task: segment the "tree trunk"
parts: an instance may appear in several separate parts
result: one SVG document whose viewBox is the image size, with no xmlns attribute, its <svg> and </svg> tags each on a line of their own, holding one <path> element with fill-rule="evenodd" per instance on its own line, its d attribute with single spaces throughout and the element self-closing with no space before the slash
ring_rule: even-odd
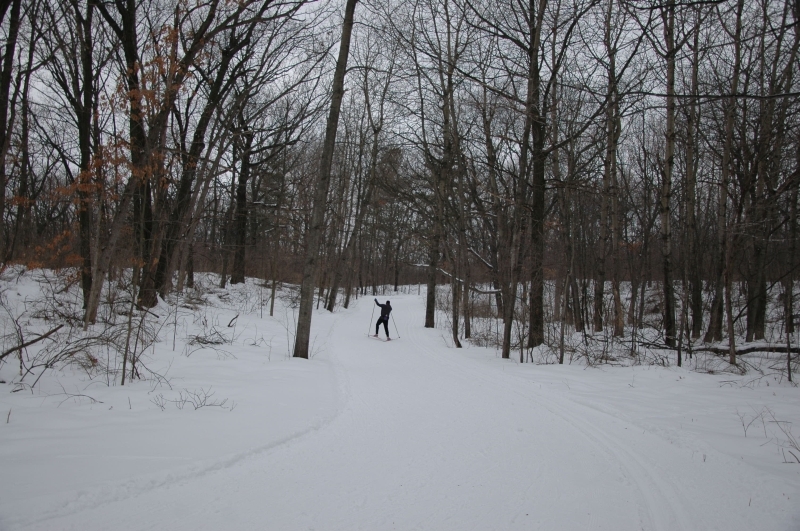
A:
<svg viewBox="0 0 800 531">
<path fill-rule="evenodd" d="M 91 144 L 93 113 L 95 107 L 93 81 L 93 47 L 92 32 L 93 6 L 92 2 L 87 2 L 86 17 L 80 17 L 80 11 L 76 8 L 77 24 L 81 41 L 81 49 L 80 54 L 82 71 L 83 99 L 78 115 L 78 134 L 80 157 L 78 195 L 79 245 L 81 260 L 81 284 L 83 295 L 83 309 L 87 307 L 92 287 L 92 254 L 91 250 L 93 218 L 92 211 L 92 200 L 93 190 L 91 160 L 92 155 Z"/>
<path fill-rule="evenodd" d="M 729 345 L 729 364 L 737 366 L 735 346 L 735 335 L 732 302 L 732 267 L 731 260 L 733 243 L 732 238 L 732 228 L 723 217 L 719 222 L 722 226 L 721 234 L 724 253 L 724 265 L 723 276 L 725 296 L 725 311 L 727 318 L 727 326 Z M 725 118 L 725 143 L 723 148 L 721 174 L 720 210 L 722 216 L 726 215 L 727 209 L 728 183 L 730 174 L 734 123 L 736 108 L 736 101 L 732 96 L 729 100 Z M 731 83 L 731 94 L 737 94 L 741 60 L 740 50 L 741 46 L 742 15 L 744 7 L 744 0 L 737 0 L 736 25 L 734 41 L 734 65 Z"/>
<path fill-rule="evenodd" d="M 519 187 L 523 201 L 527 194 L 528 158 L 528 142 L 530 137 L 531 188 L 530 193 L 530 219 L 529 219 L 531 263 L 530 279 L 531 283 L 530 295 L 529 332 L 527 346 L 533 348 L 543 343 L 544 335 L 544 226 L 545 192 L 545 127 L 547 119 L 541 107 L 540 48 L 542 26 L 547 0 L 530 0 L 528 7 L 528 28 L 530 41 L 526 42 L 528 58 L 525 117 L 519 168 L 519 178 L 523 184 Z M 521 270 L 523 250 L 521 245 L 516 260 L 518 264 L 513 268 Z M 512 274 L 514 295 L 516 295 L 516 281 L 521 275 Z M 512 308 L 508 315 L 514 316 Z"/>
<path fill-rule="evenodd" d="M 672 254 L 671 213 L 672 181 L 674 162 L 675 130 L 675 56 L 676 52 L 674 31 L 675 17 L 675 0 L 668 0 L 666 8 L 662 9 L 662 18 L 664 26 L 664 36 L 666 51 L 667 77 L 665 158 L 662 173 L 662 183 L 660 207 L 663 271 L 664 325 L 665 343 L 670 346 L 675 346 L 676 333 Z"/>
<path fill-rule="evenodd" d="M 326 132 L 320 164 L 320 169 L 316 184 L 311 222 L 306 239 L 306 254 L 300 293 L 300 304 L 298 314 L 298 322 L 293 356 L 308 359 L 315 278 L 317 276 L 319 248 L 324 228 L 324 219 L 335 143 L 341 104 L 344 92 L 344 80 L 349 52 L 356 0 L 347 0 L 339 52 L 334 76 L 330 110 L 326 126 Z"/>
<path fill-rule="evenodd" d="M 426 305 L 424 328 L 435 328 L 435 322 L 436 288 L 436 282 L 439 257 L 439 246 L 440 242 L 438 229 L 434 229 L 434 236 L 431 238 L 428 251 L 429 257 L 427 271 L 427 282 Z"/>
<path fill-rule="evenodd" d="M 11 125 L 9 121 L 10 94 L 12 82 L 12 74 L 14 67 L 14 59 L 20 23 L 21 0 L 12 0 L 8 32 L 3 53 L 2 69 L 0 73 L 0 220 L 5 218 L 5 191 L 7 183 L 6 168 L 6 160 L 10 144 L 10 137 Z M 2 233 L 0 233 L 0 256 L 5 256 L 5 243 Z"/>
<path fill-rule="evenodd" d="M 797 212 L 798 190 L 796 186 L 791 195 L 790 215 L 789 226 L 790 245 L 788 267 L 788 274 L 785 283 L 785 304 L 784 321 L 787 345 L 787 370 L 788 380 L 792 383 L 792 364 L 791 349 L 792 335 L 795 333 L 793 303 L 794 298 L 793 291 L 793 282 L 796 251 L 797 225 Z M 800 158 L 800 144 L 797 153 Z"/>
<path fill-rule="evenodd" d="M 6 251 L 6 262 L 11 259 L 18 245 L 25 250 L 30 242 L 29 234 L 31 234 L 30 215 L 32 201 L 30 197 L 31 191 L 30 187 L 31 173 L 30 131 L 31 127 L 30 82 L 34 67 L 34 47 L 29 45 L 24 71 L 21 92 L 21 124 L 18 188 L 16 195 L 17 209 L 12 240 Z M 36 23 L 32 23 L 30 42 L 35 42 Z"/>
<path fill-rule="evenodd" d="M 248 222 L 247 191 L 247 185 L 251 175 L 251 164 L 250 160 L 253 137 L 252 132 L 248 130 L 246 124 L 242 123 L 244 130 L 242 134 L 244 141 L 241 156 L 241 168 L 236 189 L 234 222 L 233 239 L 234 255 L 230 284 L 239 284 L 245 282 L 246 237 Z M 244 118 L 240 119 L 244 122 Z"/>
<path fill-rule="evenodd" d="M 798 188 L 795 187 L 791 195 L 789 226 L 788 228 L 790 245 L 787 268 L 788 272 L 785 282 L 786 289 L 785 306 L 785 330 L 787 334 L 793 334 L 795 331 L 793 309 L 793 284 L 795 261 L 797 242 L 797 214 Z M 800 158 L 800 145 L 798 145 L 798 158 Z"/>
<path fill-rule="evenodd" d="M 545 179 L 544 124 L 538 119 L 532 130 L 533 136 L 532 140 L 533 152 L 531 208 L 531 276 L 529 333 L 527 347 L 531 349 L 544 343 L 544 233 L 545 211 Z"/>
<path fill-rule="evenodd" d="M 454 267 L 453 274 L 451 278 L 451 293 L 452 323 L 452 336 L 455 348 L 463 348 L 459 339 L 459 322 L 460 318 L 461 290 L 462 288 L 460 280 L 458 277 L 458 268 Z"/>
<path fill-rule="evenodd" d="M 700 265 L 702 261 L 702 253 L 698 252 L 697 241 L 698 237 L 696 223 L 696 189 L 698 162 L 696 145 L 697 131 L 699 120 L 696 100 L 692 97 L 689 102 L 689 110 L 687 118 L 686 185 L 686 258 L 688 262 L 689 302 L 691 309 L 691 339 L 698 339 L 701 333 L 703 321 L 702 281 L 700 274 Z M 693 36 L 691 76 L 691 94 L 696 96 L 699 92 L 699 54 L 700 12 L 699 7 L 696 11 L 696 21 L 693 31 Z"/>
<path fill-rule="evenodd" d="M 618 85 L 616 63 L 616 45 L 612 40 L 612 21 L 614 0 L 609 0 L 606 22 L 606 46 L 609 57 L 607 116 L 607 144 L 608 185 L 609 183 L 607 206 L 610 210 L 610 223 L 611 249 L 610 253 L 611 277 L 611 285 L 613 304 L 613 337 L 621 337 L 624 333 L 624 315 L 621 299 L 619 273 L 621 261 L 619 255 L 621 247 L 622 235 L 620 220 L 619 192 L 617 182 L 617 154 L 619 138 L 621 131 Z"/>
<path fill-rule="evenodd" d="M 130 177 L 121 196 L 121 200 L 114 215 L 107 238 L 102 241 L 93 275 L 93 282 L 88 303 L 84 313 L 84 329 L 96 321 L 97 314 L 102 288 L 111 265 L 111 261 L 116 252 L 116 245 L 127 217 L 128 211 L 132 201 L 137 179 Z"/>
</svg>

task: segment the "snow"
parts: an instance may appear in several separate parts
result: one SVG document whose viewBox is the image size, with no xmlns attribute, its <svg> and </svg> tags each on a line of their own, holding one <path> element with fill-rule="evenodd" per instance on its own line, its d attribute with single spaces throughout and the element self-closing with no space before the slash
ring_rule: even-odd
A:
<svg viewBox="0 0 800 531">
<path fill-rule="evenodd" d="M 180 308 L 177 319 L 165 303 L 155 311 L 162 323 L 161 340 L 147 349 L 146 366 L 166 379 L 150 377 L 119 385 L 76 368 L 46 373 L 35 388 L 14 392 L 18 366 L 13 361 L 0 368 L 0 398 L 0 530 L 208 529 L 329 530 L 511 530 L 520 529 L 699 530 L 800 530 L 800 466 L 788 452 L 792 425 L 800 425 L 799 390 L 778 378 L 706 374 L 685 368 L 647 366 L 586 368 L 580 365 L 521 365 L 485 348 L 449 348 L 444 330 L 423 329 L 424 294 L 391 294 L 394 321 L 389 325 L 395 341 L 379 343 L 366 335 L 377 317 L 371 297 L 360 298 L 351 309 L 314 313 L 312 360 L 289 358 L 293 317 L 290 303 L 279 299 L 275 318 L 260 315 L 261 294 L 252 282 L 226 293 L 212 290 L 201 309 Z M 34 282 L 24 279 L 7 294 L 10 306 L 35 294 Z M 190 338 L 213 329 L 229 340 L 225 345 L 189 345 Z M 205 408 L 191 405 L 205 396 Z"/>
</svg>

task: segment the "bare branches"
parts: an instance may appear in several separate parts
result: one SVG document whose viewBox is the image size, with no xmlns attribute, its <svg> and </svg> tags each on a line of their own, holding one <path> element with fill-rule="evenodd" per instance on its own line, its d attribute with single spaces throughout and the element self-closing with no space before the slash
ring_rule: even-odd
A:
<svg viewBox="0 0 800 531">
<path fill-rule="evenodd" d="M 163 412 L 166 408 L 167 404 L 172 403 L 177 409 L 181 410 L 190 405 L 194 411 L 203 408 L 216 408 L 225 409 L 231 411 L 236 408 L 236 403 L 232 402 L 228 405 L 228 399 L 214 399 L 215 392 L 213 392 L 211 386 L 207 389 L 201 387 L 200 389 L 190 390 L 185 388 L 179 391 L 177 397 L 173 399 L 168 399 L 161 393 L 152 397 L 150 401 Z"/>
</svg>

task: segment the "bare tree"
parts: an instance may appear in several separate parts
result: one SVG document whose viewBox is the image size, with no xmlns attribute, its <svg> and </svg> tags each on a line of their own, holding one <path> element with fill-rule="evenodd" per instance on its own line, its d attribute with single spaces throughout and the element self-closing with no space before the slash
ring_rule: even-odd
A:
<svg viewBox="0 0 800 531">
<path fill-rule="evenodd" d="M 324 217 L 331 171 L 331 167 L 340 111 L 344 90 L 344 80 L 348 58 L 353 25 L 355 8 L 357 0 L 347 0 L 342 28 L 340 48 L 333 79 L 330 111 L 328 116 L 319 173 L 316 182 L 311 224 L 306 237 L 306 252 L 300 296 L 300 305 L 298 313 L 298 323 L 293 356 L 308 359 L 314 287 L 317 274 L 319 249 L 324 228 Z"/>
</svg>

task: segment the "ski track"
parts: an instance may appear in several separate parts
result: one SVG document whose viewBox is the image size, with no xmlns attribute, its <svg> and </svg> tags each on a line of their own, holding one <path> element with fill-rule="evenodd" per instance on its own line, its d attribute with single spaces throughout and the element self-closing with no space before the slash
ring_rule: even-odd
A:
<svg viewBox="0 0 800 531">
<path fill-rule="evenodd" d="M 666 468 L 670 459 L 689 455 L 692 449 L 678 448 L 662 437 L 613 414 L 570 399 L 568 395 L 542 391 L 527 377 L 511 372 L 518 368 L 512 360 L 480 365 L 456 349 L 442 348 L 442 331 L 422 329 L 417 296 L 391 297 L 405 313 L 390 324 L 399 329 L 399 339 L 379 345 L 373 338 L 352 335 L 357 326 L 345 326 L 346 322 L 364 322 L 370 315 L 372 300 L 363 297 L 353 309 L 330 316 L 315 314 L 316 352 L 330 361 L 338 392 L 336 413 L 303 430 L 251 450 L 201 466 L 155 478 L 104 485 L 34 519 L 5 522 L 12 529 L 107 529 L 110 522 L 117 529 L 245 529 L 404 530 L 573 529 L 666 530 L 721 529 L 730 527 L 706 515 Z"/>
<path fill-rule="evenodd" d="M 678 517 L 678 513 L 669 502 L 670 496 L 677 496 L 677 492 L 656 479 L 657 475 L 652 468 L 644 464 L 634 453 L 623 451 L 624 445 L 608 436 L 584 417 L 578 422 L 569 418 L 576 413 L 575 409 L 569 410 L 563 406 L 535 391 L 527 392 L 517 388 L 507 388 L 508 391 L 513 392 L 524 398 L 533 407 L 544 407 L 586 440 L 594 447 L 602 450 L 604 459 L 618 467 L 625 480 L 636 485 L 640 498 L 639 505 L 643 529 L 691 529 L 695 528 Z M 474 371 L 474 367 L 459 363 L 451 357 L 437 357 L 432 350 L 417 341 L 417 346 L 424 349 L 437 361 L 447 360 L 449 371 L 462 371 L 466 377 L 491 384 L 494 378 Z M 664 502 L 658 503 L 658 499 L 667 500 L 668 505 L 664 508 Z"/>
<path fill-rule="evenodd" d="M 634 452 L 624 450 L 629 443 L 609 436 L 607 432 L 596 427 L 597 418 L 589 419 L 584 414 L 579 421 L 573 420 L 575 415 L 586 411 L 576 411 L 583 407 L 571 401 L 569 409 L 540 393 L 534 391 L 526 392 L 517 388 L 507 388 L 511 392 L 517 393 L 525 399 L 534 407 L 544 407 L 595 447 L 601 449 L 606 460 L 618 466 L 625 479 L 636 485 L 640 499 L 639 507 L 642 513 L 642 528 L 647 529 L 662 529 L 667 530 L 694 529 L 696 525 L 684 518 L 681 512 L 675 509 L 673 499 L 680 500 L 683 507 L 690 506 L 677 490 L 657 479 L 659 474 L 652 466 L 648 465 Z M 448 369 L 453 371 L 460 370 L 468 377 L 491 384 L 493 379 L 486 375 L 473 371 L 474 367 L 459 363 L 452 358 L 436 358 L 431 349 L 425 349 L 437 360 L 447 359 L 450 363 Z M 426 348 L 421 344 L 417 343 L 418 348 Z"/>
<path fill-rule="evenodd" d="M 284 445 L 318 431 L 334 420 L 335 415 L 310 426 L 265 445 L 218 460 L 214 460 L 204 465 L 194 466 L 180 472 L 171 472 L 159 477 L 141 478 L 120 483 L 111 484 L 89 491 L 79 491 L 74 499 L 60 504 L 57 508 L 46 511 L 36 518 L 26 521 L 11 520 L 3 523 L 8 525 L 26 527 L 45 523 L 111 503 L 133 499 L 159 488 L 168 488 L 226 470 L 247 462 Z M 136 456 L 115 456 L 115 459 L 132 459 Z M 44 529 L 52 529 L 45 525 Z"/>
<path fill-rule="evenodd" d="M 117 483 L 110 483 L 89 491 L 79 491 L 74 499 L 61 503 L 58 507 L 44 512 L 33 519 L 27 521 L 13 520 L 5 521 L 0 519 L 0 531 L 4 530 L 5 525 L 22 528 L 35 527 L 41 524 L 45 524 L 41 529 L 50 529 L 49 522 L 113 503 L 134 499 L 155 489 L 168 488 L 178 485 L 229 469 L 297 440 L 319 431 L 332 422 L 341 412 L 350 395 L 347 377 L 340 366 L 333 365 L 334 373 L 340 397 L 340 402 L 334 414 L 320 420 L 305 428 L 261 446 L 217 460 L 211 460 L 205 464 L 188 467 L 183 470 L 149 478 L 143 478 Z"/>
</svg>

